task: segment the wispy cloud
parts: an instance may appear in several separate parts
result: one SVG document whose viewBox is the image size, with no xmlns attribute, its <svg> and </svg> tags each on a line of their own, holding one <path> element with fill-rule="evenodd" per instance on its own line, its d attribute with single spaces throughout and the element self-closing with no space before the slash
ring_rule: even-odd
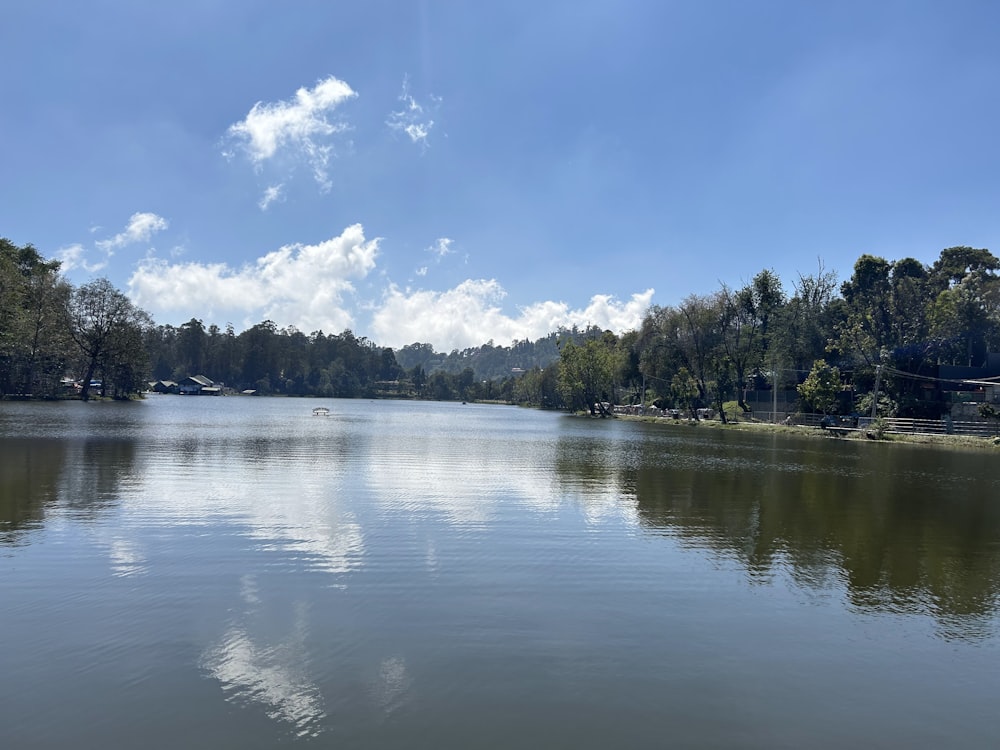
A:
<svg viewBox="0 0 1000 750">
<path fill-rule="evenodd" d="M 94 243 L 99 249 L 110 252 L 115 249 L 139 242 L 148 241 L 155 233 L 165 230 L 169 225 L 167 220 L 153 213 L 147 212 L 137 212 L 132 215 L 125 230 L 106 240 L 100 240 Z"/>
<path fill-rule="evenodd" d="M 274 203 L 284 199 L 283 190 L 283 183 L 266 188 L 262 197 L 258 204 L 261 211 L 265 211 Z"/>
<path fill-rule="evenodd" d="M 520 309 L 516 318 L 505 314 L 500 305 L 507 293 L 496 280 L 466 280 L 454 288 L 443 292 L 424 290 L 402 290 L 395 286 L 390 286 L 373 317 L 373 340 L 384 346 L 400 347 L 415 342 L 430 342 L 440 350 L 478 346 L 491 339 L 498 342 L 540 338 L 562 327 L 595 325 L 618 332 L 637 329 L 652 299 L 653 288 L 633 295 L 629 300 L 622 302 L 609 295 L 595 295 L 584 309 L 572 309 L 564 302 L 542 301 Z"/>
<path fill-rule="evenodd" d="M 129 280 L 130 295 L 136 303 L 153 313 L 194 310 L 210 318 L 226 314 L 234 315 L 248 326 L 268 318 L 282 325 L 294 325 L 304 331 L 320 330 L 337 332 L 354 326 L 354 315 L 346 299 L 355 292 L 351 279 L 365 278 L 374 268 L 380 239 L 366 240 L 362 226 L 356 224 L 345 229 L 340 235 L 314 245 L 289 244 L 259 258 L 252 264 L 236 269 L 222 263 L 172 263 L 151 255 L 140 264 Z"/>
<path fill-rule="evenodd" d="M 450 248 L 454 242 L 451 238 L 440 238 L 430 247 L 426 250 L 433 255 L 439 260 L 450 254 L 454 254 L 454 250 Z"/>
<path fill-rule="evenodd" d="M 334 121 L 333 114 L 341 104 L 358 95 L 349 85 L 333 76 L 321 80 L 312 88 L 299 88 L 291 100 L 267 103 L 257 102 L 244 119 L 230 126 L 226 134 L 256 167 L 280 155 L 295 163 L 303 161 L 311 167 L 315 179 L 322 189 L 330 189 L 328 165 L 334 150 L 329 138 L 348 129 L 346 123 Z"/>
<path fill-rule="evenodd" d="M 88 258 L 89 250 L 82 243 L 74 243 L 57 251 L 56 256 L 61 263 L 61 271 L 67 274 L 78 269 L 91 274 L 101 271 L 107 267 L 110 259 L 114 255 L 116 250 L 133 244 L 149 241 L 153 235 L 168 228 L 169 223 L 166 219 L 152 212 L 136 212 L 131 217 L 125 229 L 108 239 L 94 241 L 99 258 L 93 261 Z M 94 226 L 89 229 L 91 234 L 97 233 L 102 227 Z"/>
<path fill-rule="evenodd" d="M 453 248 L 454 240 L 444 237 L 436 240 L 434 244 L 429 247 L 425 248 L 425 252 L 433 257 L 435 264 L 440 264 L 445 257 L 456 252 Z M 429 272 L 429 267 L 425 265 L 417 267 L 414 272 L 417 276 L 426 277 Z"/>
<path fill-rule="evenodd" d="M 429 137 L 434 125 L 433 116 L 440 104 L 441 99 L 432 95 L 428 97 L 428 101 L 424 104 L 419 103 L 410 92 L 408 77 L 404 77 L 402 91 L 398 99 L 403 105 L 401 109 L 395 110 L 390 113 L 386 122 L 387 126 L 393 131 L 405 134 L 411 142 L 420 146 L 423 151 L 429 147 Z"/>
</svg>

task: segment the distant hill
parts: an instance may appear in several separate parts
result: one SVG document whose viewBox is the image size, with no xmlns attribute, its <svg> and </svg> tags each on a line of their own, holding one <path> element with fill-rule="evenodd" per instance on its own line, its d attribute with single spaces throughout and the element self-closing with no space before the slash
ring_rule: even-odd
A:
<svg viewBox="0 0 1000 750">
<path fill-rule="evenodd" d="M 509 346 L 499 346 L 490 341 L 480 346 L 446 353 L 436 352 L 431 344 L 413 343 L 394 351 L 397 363 L 408 372 L 419 365 L 427 375 L 440 371 L 456 375 L 467 368 L 472 369 L 477 379 L 498 380 L 536 367 L 543 370 L 560 359 L 560 345 L 570 340 L 576 343 L 602 335 L 603 330 L 595 326 L 584 328 L 561 329 L 533 342 L 527 340 L 515 341 Z"/>
</svg>

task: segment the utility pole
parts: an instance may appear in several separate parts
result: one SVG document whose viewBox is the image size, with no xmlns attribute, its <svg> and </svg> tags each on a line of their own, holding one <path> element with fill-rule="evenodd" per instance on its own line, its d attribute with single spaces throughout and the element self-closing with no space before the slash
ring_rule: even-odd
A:
<svg viewBox="0 0 1000 750">
<path fill-rule="evenodd" d="M 775 424 L 777 424 L 777 396 L 778 374 L 776 366 L 776 362 L 772 359 L 772 419 Z"/>
<path fill-rule="evenodd" d="M 881 365 L 879 364 L 876 368 L 876 375 L 871 414 L 871 419 L 873 420 L 877 418 L 877 405 L 881 374 Z"/>
</svg>

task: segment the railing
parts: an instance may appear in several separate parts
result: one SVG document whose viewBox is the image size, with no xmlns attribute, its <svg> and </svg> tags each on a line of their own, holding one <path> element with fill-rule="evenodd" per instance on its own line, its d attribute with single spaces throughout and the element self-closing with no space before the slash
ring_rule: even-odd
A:
<svg viewBox="0 0 1000 750">
<path fill-rule="evenodd" d="M 950 434 L 988 438 L 1000 435 L 1000 422 L 995 420 L 987 421 L 968 421 L 944 419 L 935 420 L 908 418 L 883 418 L 887 425 L 886 433 L 924 435 L 943 435 Z M 820 414 L 756 412 L 753 416 L 753 420 L 802 426 L 819 427 L 824 417 Z M 622 406 L 617 404 L 613 409 L 613 413 L 665 417 L 673 416 L 685 419 L 689 416 L 686 412 L 672 413 L 672 410 L 661 410 L 654 407 Z M 854 429 L 865 430 L 870 429 L 873 420 L 869 417 L 858 417 L 856 428 L 852 422 L 844 420 L 839 426 L 835 425 L 834 430 Z M 728 421 L 735 422 L 748 418 L 745 414 L 727 413 Z M 705 418 L 711 419 L 718 418 L 713 415 Z"/>
<path fill-rule="evenodd" d="M 883 418 L 887 426 L 886 433 L 925 435 L 945 435 L 950 434 L 988 438 L 1000 435 L 1000 424 L 996 421 L 969 421 L 942 419 L 937 420 L 908 418 Z M 800 426 L 819 427 L 824 416 L 817 414 L 795 414 L 790 417 L 793 423 Z M 869 417 L 859 417 L 856 429 L 869 430 L 873 420 Z"/>
<path fill-rule="evenodd" d="M 905 418 L 884 418 L 888 426 L 885 432 L 902 434 L 940 435 L 951 434 L 986 438 L 1000 435 L 1000 426 L 996 421 L 988 422 L 950 420 L 946 419 L 936 420 Z M 872 420 L 864 417 L 859 423 L 859 427 L 868 427 Z"/>
</svg>

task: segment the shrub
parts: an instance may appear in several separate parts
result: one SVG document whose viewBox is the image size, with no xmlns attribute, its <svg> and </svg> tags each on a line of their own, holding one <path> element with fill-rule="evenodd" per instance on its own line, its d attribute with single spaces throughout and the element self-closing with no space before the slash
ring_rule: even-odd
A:
<svg viewBox="0 0 1000 750">
<path fill-rule="evenodd" d="M 883 417 L 878 417 L 871 422 L 867 435 L 877 440 L 882 440 L 886 438 L 886 434 L 889 427 L 889 422 Z"/>
</svg>

